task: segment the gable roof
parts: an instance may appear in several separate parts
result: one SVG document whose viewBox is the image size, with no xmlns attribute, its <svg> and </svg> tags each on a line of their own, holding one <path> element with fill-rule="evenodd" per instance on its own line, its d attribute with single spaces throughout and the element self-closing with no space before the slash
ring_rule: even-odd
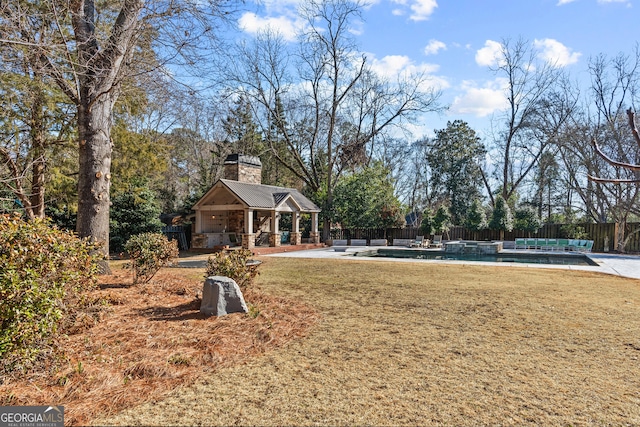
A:
<svg viewBox="0 0 640 427">
<path fill-rule="evenodd" d="M 204 202 L 215 188 L 222 186 L 229 190 L 238 200 L 249 208 L 260 209 L 276 209 L 283 204 L 286 200 L 291 199 L 299 208 L 301 212 L 320 212 L 321 209 L 296 189 L 265 185 L 248 183 L 225 179 L 221 179 L 193 206 L 196 208 L 204 205 Z"/>
</svg>

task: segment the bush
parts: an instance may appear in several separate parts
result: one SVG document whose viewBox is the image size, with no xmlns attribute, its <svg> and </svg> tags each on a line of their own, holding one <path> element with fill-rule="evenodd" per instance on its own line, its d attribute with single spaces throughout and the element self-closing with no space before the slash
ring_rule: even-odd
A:
<svg viewBox="0 0 640 427">
<path fill-rule="evenodd" d="M 444 205 L 440 205 L 433 218 L 433 222 L 434 232 L 437 234 L 446 234 L 452 226 L 451 219 L 451 215 L 448 208 Z"/>
<path fill-rule="evenodd" d="M 578 239 L 582 240 L 590 238 L 584 227 L 574 224 L 563 224 L 560 229 L 560 238 Z"/>
<path fill-rule="evenodd" d="M 256 265 L 247 264 L 252 254 L 250 250 L 246 249 L 240 249 L 227 252 L 218 252 L 213 257 L 209 257 L 207 262 L 206 277 L 213 276 L 224 276 L 232 279 L 242 288 L 246 288 L 251 285 L 258 273 Z"/>
<path fill-rule="evenodd" d="M 542 222 L 536 211 L 533 207 L 529 206 L 523 206 L 515 211 L 515 217 L 514 228 L 520 230 L 526 231 L 530 233 L 533 232 L 538 232 L 542 224 Z"/>
<path fill-rule="evenodd" d="M 512 231 L 513 227 L 513 217 L 509 206 L 502 196 L 496 196 L 495 204 L 489 224 L 489 228 L 493 230 L 508 231 Z"/>
<path fill-rule="evenodd" d="M 467 229 L 474 231 L 479 231 L 485 229 L 488 225 L 485 212 L 480 203 L 477 199 L 474 199 L 467 214 L 464 224 Z"/>
<path fill-rule="evenodd" d="M 71 325 L 78 311 L 87 304 L 86 291 L 93 289 L 97 282 L 97 245 L 78 238 L 71 232 L 58 229 L 46 220 L 37 219 L 27 222 L 16 216 L 0 216 L 0 302 L 0 372 L 25 371 L 55 352 L 55 337 Z"/>
<path fill-rule="evenodd" d="M 432 235 L 434 232 L 433 217 L 430 209 L 426 207 L 422 214 L 422 218 L 420 226 L 420 231 L 423 235 L 428 236 Z"/>
<path fill-rule="evenodd" d="M 179 253 L 177 241 L 170 241 L 163 234 L 157 233 L 141 233 L 130 238 L 125 245 L 125 250 L 128 254 L 131 260 L 129 266 L 133 271 L 133 284 L 149 282 L 162 267 L 167 265 L 174 259 L 178 257 Z"/>
</svg>

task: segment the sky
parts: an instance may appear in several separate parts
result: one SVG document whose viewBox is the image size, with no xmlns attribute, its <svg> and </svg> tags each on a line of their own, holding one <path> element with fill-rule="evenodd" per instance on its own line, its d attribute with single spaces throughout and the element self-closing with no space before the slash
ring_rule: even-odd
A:
<svg viewBox="0 0 640 427">
<path fill-rule="evenodd" d="M 435 129 L 445 129 L 447 121 L 464 120 L 482 136 L 489 130 L 491 116 L 504 107 L 503 86 L 500 79 L 491 70 L 497 48 L 503 40 L 525 40 L 534 46 L 542 59 L 554 62 L 568 72 L 574 80 L 580 81 L 582 91 L 588 90 L 589 79 L 588 66 L 589 59 L 601 54 L 611 58 L 621 53 L 630 55 L 640 39 L 640 0 L 369 0 L 369 4 L 363 11 L 362 22 L 355 22 L 352 31 L 359 46 L 380 74 L 389 75 L 409 70 L 421 70 L 427 72 L 442 92 L 442 102 L 449 107 L 445 114 L 425 116 L 413 134 L 417 137 L 432 135 Z M 299 0 L 261 0 L 257 6 L 242 14 L 238 21 L 239 28 L 249 37 L 255 36 L 259 30 L 267 28 L 278 30 L 286 39 L 293 41 L 296 30 L 301 25 L 294 12 Z"/>
</svg>

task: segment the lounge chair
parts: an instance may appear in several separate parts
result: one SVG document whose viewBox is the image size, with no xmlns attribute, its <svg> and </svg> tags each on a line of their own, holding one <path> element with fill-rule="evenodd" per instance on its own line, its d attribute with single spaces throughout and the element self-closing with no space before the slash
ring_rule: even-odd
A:
<svg viewBox="0 0 640 427">
<path fill-rule="evenodd" d="M 558 243 L 557 239 L 548 238 L 547 241 L 546 245 L 546 249 L 549 250 L 554 251 L 558 249 Z"/>
<path fill-rule="evenodd" d="M 417 236 L 415 240 L 411 242 L 410 247 L 424 247 L 428 246 L 429 242 L 428 240 L 425 240 L 424 236 Z"/>
<path fill-rule="evenodd" d="M 540 250 L 546 249 L 547 241 L 547 239 L 545 238 L 537 238 L 536 241 L 536 249 L 542 249 Z"/>
<path fill-rule="evenodd" d="M 525 249 L 527 248 L 526 244 L 526 240 L 523 238 L 516 238 L 515 241 L 515 249 Z"/>
<path fill-rule="evenodd" d="M 434 239 L 433 240 L 430 244 L 429 247 L 438 247 L 438 248 L 442 247 L 442 235 L 434 235 Z"/>
<path fill-rule="evenodd" d="M 558 246 L 557 244 L 558 250 L 565 251 L 569 250 L 569 239 L 558 239 Z"/>
</svg>

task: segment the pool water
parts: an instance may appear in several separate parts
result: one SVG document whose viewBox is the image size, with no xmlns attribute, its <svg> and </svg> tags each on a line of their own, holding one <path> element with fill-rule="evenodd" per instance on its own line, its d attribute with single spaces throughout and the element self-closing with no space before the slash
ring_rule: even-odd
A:
<svg viewBox="0 0 640 427">
<path fill-rule="evenodd" d="M 539 264 L 574 265 L 581 266 L 598 266 L 598 264 L 583 254 L 549 253 L 517 253 L 481 254 L 469 254 L 447 253 L 439 251 L 434 251 L 402 249 L 381 249 L 375 249 L 356 252 L 354 256 L 367 257 L 394 258 L 425 260 L 456 260 L 467 261 L 490 262 L 516 263 Z"/>
</svg>

